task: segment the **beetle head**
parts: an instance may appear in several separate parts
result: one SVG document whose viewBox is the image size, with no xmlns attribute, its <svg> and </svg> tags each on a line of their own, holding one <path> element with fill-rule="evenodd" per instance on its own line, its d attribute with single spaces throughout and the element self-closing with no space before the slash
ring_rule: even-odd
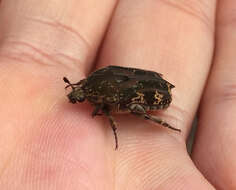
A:
<svg viewBox="0 0 236 190">
<path fill-rule="evenodd" d="M 75 84 L 70 83 L 70 81 L 65 77 L 63 78 L 64 82 L 68 84 L 65 88 L 71 87 L 72 88 L 72 92 L 70 92 L 67 96 L 70 102 L 71 103 L 75 104 L 77 102 L 82 102 L 86 99 L 84 91 L 82 88 L 83 84 L 83 80 L 82 80 L 79 82 Z"/>
<path fill-rule="evenodd" d="M 67 96 L 70 102 L 74 104 L 77 102 L 83 102 L 85 99 L 84 91 L 80 88 L 75 88 L 77 89 L 73 89 L 72 92 L 70 92 Z"/>
</svg>

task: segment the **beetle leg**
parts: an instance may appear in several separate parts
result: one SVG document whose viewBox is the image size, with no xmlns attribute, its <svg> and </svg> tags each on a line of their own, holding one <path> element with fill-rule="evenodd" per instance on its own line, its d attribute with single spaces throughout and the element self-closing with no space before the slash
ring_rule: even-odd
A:
<svg viewBox="0 0 236 190">
<path fill-rule="evenodd" d="M 128 106 L 130 107 L 129 108 L 131 112 L 131 113 L 142 117 L 145 119 L 147 119 L 157 123 L 163 126 L 171 129 L 174 130 L 181 132 L 181 130 L 173 127 L 171 126 L 166 122 L 160 118 L 159 118 L 155 116 L 155 117 L 151 115 L 149 115 L 143 107 L 142 105 L 138 104 L 132 104 Z"/>
<path fill-rule="evenodd" d="M 144 107 L 139 104 L 130 104 L 128 107 L 132 114 L 138 115 L 142 115 L 147 113 L 146 112 L 144 108 Z"/>
<path fill-rule="evenodd" d="M 95 117 L 97 115 L 102 115 L 102 114 L 98 112 L 102 109 L 103 105 L 101 104 L 97 105 L 95 105 L 95 108 L 92 113 L 92 117 Z"/>
<path fill-rule="evenodd" d="M 103 111 L 108 118 L 110 123 L 111 128 L 112 128 L 115 139 L 116 147 L 115 145 L 115 150 L 119 149 L 118 148 L 118 139 L 116 129 L 117 131 L 116 124 L 113 118 L 110 114 L 110 111 L 106 110 L 108 109 L 103 109 Z"/>
<path fill-rule="evenodd" d="M 163 126 L 176 131 L 181 132 L 181 130 L 177 128 L 175 128 L 173 127 L 163 120 L 162 119 L 155 116 L 155 117 L 151 115 L 147 114 L 145 114 L 143 115 L 145 119 L 148 119 L 157 123 Z"/>
</svg>

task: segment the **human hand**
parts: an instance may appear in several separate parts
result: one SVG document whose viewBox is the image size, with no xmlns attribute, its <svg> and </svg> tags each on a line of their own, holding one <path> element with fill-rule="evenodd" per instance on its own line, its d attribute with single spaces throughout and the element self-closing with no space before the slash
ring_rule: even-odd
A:
<svg viewBox="0 0 236 190">
<path fill-rule="evenodd" d="M 215 21 L 216 1 L 95 1 L 91 0 L 59 2 L 53 1 L 7 0 L 0 3 L 0 31 L 1 47 L 0 51 L 1 73 L 1 93 L 2 97 L 1 114 L 0 153 L 1 157 L 0 168 L 1 173 L 0 184 L 1 190 L 22 189 L 27 190 L 52 189 L 94 189 L 102 190 L 119 189 L 143 190 L 160 189 L 214 189 L 212 183 L 219 189 L 234 189 L 234 169 L 235 157 L 231 151 L 235 141 L 233 137 L 234 89 L 234 23 L 234 14 L 231 10 L 236 7 L 236 3 L 231 0 L 219 4 L 217 12 L 218 17 L 216 30 L 214 26 Z M 159 115 L 172 125 L 183 130 L 180 134 L 133 116 L 123 115 L 115 117 L 118 124 L 119 149 L 114 151 L 114 138 L 107 120 L 102 117 L 91 118 L 92 107 L 87 103 L 76 105 L 69 104 L 65 95 L 63 77 L 67 76 L 72 81 L 77 82 L 93 70 L 109 64 L 142 68 L 163 73 L 165 78 L 177 87 L 173 90 L 173 101 L 170 107 Z M 200 171 L 196 167 L 187 153 L 185 142 L 201 97 L 204 93 L 199 119 L 199 130 L 193 151 L 193 159 Z M 211 74 L 207 83 L 206 82 L 213 55 L 214 43 L 217 44 Z M 214 31 L 218 31 L 215 43 L 214 39 Z M 206 91 L 202 91 L 206 83 Z"/>
</svg>

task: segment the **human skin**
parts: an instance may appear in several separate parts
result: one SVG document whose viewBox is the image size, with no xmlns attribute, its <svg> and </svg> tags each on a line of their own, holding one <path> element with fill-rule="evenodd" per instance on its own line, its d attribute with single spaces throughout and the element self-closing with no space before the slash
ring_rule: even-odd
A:
<svg viewBox="0 0 236 190">
<path fill-rule="evenodd" d="M 163 190 L 235 189 L 236 185 L 235 175 L 236 163 L 236 156 L 233 150 L 236 141 L 234 137 L 235 131 L 235 88 L 236 84 L 235 65 L 236 34 L 235 30 L 236 2 L 232 0 L 192 0 L 171 1 L 167 0 L 140 0 L 134 1 L 88 0 L 84 1 L 72 0 L 65 1 L 31 0 L 1 0 L 0 5 L 0 94 L 1 98 L 0 115 L 1 120 L 0 141 L 0 190 L 23 190 L 65 190 L 124 190 Z M 62 79 L 65 75 L 73 82 L 77 82 L 96 69 L 110 64 L 153 70 L 163 74 L 165 79 L 177 86 L 173 90 L 173 102 L 167 110 L 157 113 L 173 126 L 182 130 L 181 134 L 131 115 L 116 115 L 119 149 L 115 151 L 114 137 L 106 117 L 91 117 L 93 107 L 87 103 L 76 105 L 69 104 Z M 199 123 L 191 160 L 186 150 L 186 138 L 199 105 Z"/>
</svg>

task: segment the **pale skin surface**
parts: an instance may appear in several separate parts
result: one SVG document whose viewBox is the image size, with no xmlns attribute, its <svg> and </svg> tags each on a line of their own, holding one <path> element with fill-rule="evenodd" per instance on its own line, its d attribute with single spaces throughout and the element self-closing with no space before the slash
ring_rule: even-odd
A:
<svg viewBox="0 0 236 190">
<path fill-rule="evenodd" d="M 59 1 L 37 0 L 2 0 L 0 6 L 0 74 L 1 104 L 0 109 L 1 117 L 0 144 L 0 190 L 23 190 L 58 190 L 62 189 L 77 190 L 144 190 L 197 189 L 236 189 L 236 156 L 234 151 L 236 143 L 235 113 L 236 81 L 236 23 L 236 0 L 192 0 L 171 1 L 167 0 L 128 0 L 124 1 L 96 0 L 79 1 L 75 0 Z M 119 150 L 114 152 L 114 137 L 108 121 L 103 117 L 91 118 L 92 108 L 88 103 L 77 105 L 68 104 L 62 78 L 66 75 L 73 83 L 81 80 L 92 70 L 109 64 L 136 67 L 153 70 L 162 73 L 166 79 L 176 86 L 173 90 L 173 101 L 169 109 L 159 114 L 170 124 L 182 130 L 181 134 L 132 116 L 123 115 L 115 117 L 118 125 Z M 185 142 L 194 116 L 200 104 L 198 132 L 193 149 L 193 163 L 187 153 Z"/>
</svg>

